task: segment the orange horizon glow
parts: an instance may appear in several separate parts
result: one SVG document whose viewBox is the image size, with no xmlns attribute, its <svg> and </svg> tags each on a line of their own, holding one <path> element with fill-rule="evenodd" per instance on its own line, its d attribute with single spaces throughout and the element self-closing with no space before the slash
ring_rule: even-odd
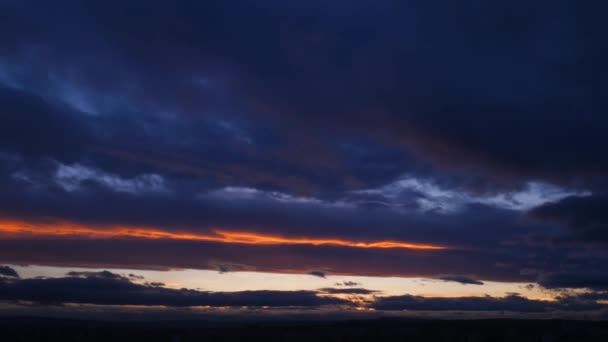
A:
<svg viewBox="0 0 608 342">
<path fill-rule="evenodd" d="M 186 232 L 172 232 L 146 227 L 134 227 L 114 226 L 93 228 L 82 224 L 61 222 L 55 223 L 34 223 L 16 220 L 0 220 L 0 234 L 10 237 L 39 236 L 44 237 L 53 237 L 57 236 L 68 237 L 81 237 L 94 239 L 132 238 L 156 240 L 157 239 L 214 242 L 232 244 L 261 245 L 291 245 L 336 246 L 358 248 L 428 250 L 444 250 L 445 246 L 404 242 L 400 241 L 358 241 L 342 239 L 318 238 L 308 238 L 288 237 L 251 232 L 231 231 L 216 229 L 212 230 L 212 234 L 202 234 Z"/>
</svg>

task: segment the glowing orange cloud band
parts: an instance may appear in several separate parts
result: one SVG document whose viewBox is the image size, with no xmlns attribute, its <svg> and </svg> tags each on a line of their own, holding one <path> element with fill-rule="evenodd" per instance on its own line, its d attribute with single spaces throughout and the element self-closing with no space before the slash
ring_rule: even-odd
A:
<svg viewBox="0 0 608 342">
<path fill-rule="evenodd" d="M 294 238 L 248 232 L 240 232 L 220 230 L 213 230 L 213 234 L 201 234 L 181 232 L 171 232 L 151 228 L 114 226 L 105 228 L 94 228 L 72 223 L 56 223 L 50 224 L 15 221 L 2 221 L 0 223 L 0 236 L 18 237 L 27 236 L 52 236 L 98 238 L 124 238 L 161 239 L 195 241 L 202 241 L 223 243 L 257 245 L 309 245 L 320 246 L 325 245 L 358 248 L 394 248 L 420 250 L 439 250 L 447 248 L 442 246 L 394 241 L 379 241 L 371 242 L 336 239 L 310 238 Z"/>
</svg>

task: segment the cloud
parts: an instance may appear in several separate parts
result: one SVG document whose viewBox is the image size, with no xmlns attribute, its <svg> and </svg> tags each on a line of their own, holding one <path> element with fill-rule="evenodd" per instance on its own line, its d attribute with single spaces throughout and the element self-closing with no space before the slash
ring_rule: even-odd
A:
<svg viewBox="0 0 608 342">
<path fill-rule="evenodd" d="M 13 88 L 7 87 L 0 83 L 0 105 L 5 113 L 2 118 L 2 124 L 0 128 L 0 151 L 14 152 L 29 158 L 53 157 L 68 160 L 73 160 L 84 154 L 84 149 L 90 141 L 88 140 L 89 134 L 87 125 L 79 120 L 74 112 L 58 103 L 54 103 L 40 96 Z"/>
<path fill-rule="evenodd" d="M 214 269 L 218 271 L 220 274 L 225 273 L 231 272 L 246 271 L 255 271 L 255 267 L 244 264 L 239 264 L 226 262 L 222 262 L 216 261 L 215 260 L 211 262 L 208 265 L 210 269 Z"/>
<path fill-rule="evenodd" d="M 135 284 L 128 278 L 106 271 L 99 272 L 72 272 L 72 276 L 60 278 L 32 278 L 28 279 L 8 278 L 0 278 L 0 300 L 9 301 L 25 301 L 45 305 L 72 303 L 77 304 L 110 305 L 129 305 L 183 307 L 201 306 L 220 307 L 317 307 L 336 305 L 353 305 L 347 301 L 325 295 L 333 294 L 371 295 L 379 292 L 361 288 L 348 289 L 324 288 L 318 291 L 251 291 L 229 292 L 209 292 L 196 290 L 167 288 L 161 283 Z M 501 298 L 488 296 L 482 297 L 431 298 L 408 295 L 383 297 L 375 296 L 373 300 L 366 305 L 377 310 L 458 311 L 501 311 L 524 312 L 544 312 L 556 310 L 571 311 L 597 310 L 605 306 L 595 301 L 605 298 L 603 291 L 592 294 L 559 297 L 557 301 L 532 300 L 513 294 Z"/>
<path fill-rule="evenodd" d="M 364 288 L 322 288 L 317 290 L 321 292 L 329 294 L 342 294 L 363 295 L 369 295 L 373 294 L 380 293 L 380 291 L 366 289 Z"/>
<path fill-rule="evenodd" d="M 572 196 L 556 202 L 550 203 L 537 207 L 529 213 L 531 217 L 560 224 L 568 228 L 568 236 L 564 237 L 568 240 L 575 240 L 584 241 L 590 243 L 604 243 L 608 241 L 608 197 L 604 193 L 599 195 L 586 197 L 576 196 Z"/>
<path fill-rule="evenodd" d="M 592 292 L 587 292 L 574 295 L 570 295 L 569 297 L 571 300 L 590 301 L 596 301 L 601 300 L 603 301 L 608 300 L 608 292 L 606 291 L 590 291 Z"/>
<path fill-rule="evenodd" d="M 172 232 L 148 227 L 93 227 L 71 223 L 58 222 L 51 224 L 41 224 L 17 221 L 0 222 L 0 232 L 15 237 L 24 237 L 30 235 L 49 238 L 64 237 L 73 237 L 101 239 L 114 238 L 123 239 L 127 238 L 177 240 L 212 242 L 227 244 L 254 245 L 299 245 L 322 246 L 337 246 L 349 248 L 378 249 L 403 249 L 437 251 L 447 249 L 442 246 L 423 244 L 410 243 L 402 241 L 354 241 L 335 238 L 331 239 L 310 237 L 306 238 L 285 237 L 254 232 L 230 231 L 216 229 L 206 234 Z"/>
<path fill-rule="evenodd" d="M 65 190 L 69 192 L 80 190 L 82 182 L 91 181 L 108 188 L 113 191 L 130 193 L 153 192 L 166 191 L 163 177 L 156 174 L 147 174 L 139 175 L 131 179 L 125 179 L 116 175 L 110 174 L 88 167 L 79 164 L 69 165 L 59 164 L 55 176 L 55 181 Z"/>
<path fill-rule="evenodd" d="M 361 285 L 360 283 L 352 281 L 344 281 L 340 283 L 335 283 L 336 286 L 348 286 L 352 287 Z"/>
<path fill-rule="evenodd" d="M 0 266 L 0 276 L 2 276 L 14 278 L 19 278 L 19 276 L 17 272 L 12 268 L 8 266 Z"/>
<path fill-rule="evenodd" d="M 128 278 L 105 270 L 97 272 L 87 271 L 71 271 L 67 273 L 67 276 L 74 277 L 92 278 L 101 279 L 106 279 L 119 280 L 128 281 Z M 129 278 L 136 279 L 143 279 L 134 275 L 130 275 Z"/>
<path fill-rule="evenodd" d="M 422 297 L 409 295 L 386 297 L 379 297 L 371 305 L 374 309 L 391 311 L 396 310 L 409 310 L 432 311 L 444 310 L 459 311 L 500 311 L 523 312 L 543 312 L 555 310 L 570 310 L 574 311 L 587 310 L 594 310 L 602 307 L 602 305 L 592 302 L 583 302 L 572 300 L 572 298 L 565 298 L 558 302 L 528 299 L 515 294 L 504 297 L 493 297 L 489 296 L 477 297 L 437 298 Z"/>
<path fill-rule="evenodd" d="M 204 199 L 208 198 L 228 201 L 233 200 L 254 200 L 269 201 L 281 203 L 286 203 L 310 205 L 324 205 L 329 206 L 338 204 L 324 202 L 316 198 L 308 197 L 299 197 L 284 193 L 273 191 L 264 191 L 253 188 L 241 187 L 226 187 L 213 190 L 205 194 L 201 194 L 199 197 Z"/>
<path fill-rule="evenodd" d="M 477 285 L 481 285 L 485 284 L 483 282 L 473 278 L 467 276 L 461 275 L 443 275 L 445 276 L 440 276 L 436 278 L 447 282 L 457 282 L 465 285 L 470 284 Z"/>
<path fill-rule="evenodd" d="M 304 177 L 328 187 L 334 180 L 343 185 L 348 168 L 363 182 L 398 176 L 393 168 L 363 152 L 375 144 L 361 144 L 358 136 L 370 137 L 376 145 L 389 144 L 410 150 L 424 160 L 492 175 L 505 172 L 517 178 L 569 179 L 606 169 L 606 160 L 601 155 L 606 119 L 601 115 L 603 104 L 589 98 L 590 90 L 599 87 L 592 75 L 605 66 L 589 63 L 601 50 L 578 19 L 593 15 L 586 10 L 564 1 L 552 6 L 550 20 L 540 5 L 455 6 L 446 1 L 439 8 L 418 2 L 414 7 L 397 3 L 338 6 L 322 5 L 287 6 L 275 3 L 230 5 L 220 4 L 156 4 L 145 6 L 146 17 L 133 21 L 116 13 L 135 13 L 143 7 L 138 4 L 108 6 L 96 0 L 86 7 L 60 2 L 54 7 L 70 9 L 63 16 L 45 17 L 45 5 L 33 12 L 28 4 L 12 3 L 6 10 L 19 20 L 3 22 L 2 30 L 7 36 L 3 55 L 5 79 L 44 94 L 49 94 L 98 117 L 134 107 L 144 113 L 155 113 L 141 123 L 137 136 L 144 145 L 161 145 L 169 141 L 199 141 L 191 130 L 163 131 L 162 139 L 150 142 L 156 118 L 216 116 L 216 129 L 210 137 L 243 138 L 243 144 L 254 145 L 290 136 L 302 147 L 301 140 L 323 148 L 277 150 L 270 151 L 317 163 L 340 148 L 318 142 L 328 132 L 354 147 L 343 158 L 326 158 L 344 165 L 319 177 Z M 279 127 L 279 134 L 258 135 L 247 123 L 257 120 L 268 122 L 267 127 Z M 86 67 L 95 60 L 103 60 L 113 71 L 100 75 Z M 79 20 L 92 9 L 98 18 L 108 24 L 102 27 Z M 346 167 L 350 161 L 362 162 L 368 155 L 372 163 L 364 168 Z M 526 12 L 525 24 L 513 25 L 509 18 Z M 581 148 L 574 148 L 562 138 L 567 133 Z M 47 58 L 31 58 L 31 46 L 39 46 L 38 54 Z M 134 142 L 120 133 L 116 142 Z M 249 19 L 257 18 L 254 25 L 242 18 L 242 12 Z M 468 20 L 471 14 L 488 20 Z M 86 46 L 87 55 L 73 46 Z M 115 125 L 108 135 L 123 130 Z M 583 121 L 575 114 L 586 113 Z M 336 22 L 337 13 L 345 15 Z M 302 17 L 312 18 L 303 24 Z M 113 45 L 99 44 L 111 40 Z"/>
<path fill-rule="evenodd" d="M 537 206 L 557 201 L 570 196 L 587 196 L 591 194 L 587 191 L 576 191 L 564 189 L 553 185 L 535 182 L 528 182 L 524 188 L 514 191 L 501 191 L 489 194 L 476 194 L 462 188 L 444 188 L 430 180 L 411 177 L 402 177 L 402 178 L 379 188 L 354 191 L 355 199 L 360 195 L 377 195 L 376 203 L 383 202 L 385 206 L 399 209 L 403 207 L 403 203 L 409 198 L 416 203 L 418 209 L 422 211 L 428 211 L 448 214 L 464 210 L 469 204 L 482 204 L 498 208 L 510 210 L 526 211 Z"/>
<path fill-rule="evenodd" d="M 64 192 L 52 187 L 31 189 L 26 185 L 12 185 L 16 192 L 0 194 L 0 203 L 4 216 L 12 218 L 25 217 L 29 220 L 58 221 L 63 222 L 68 221 L 89 226 L 116 226 L 157 227 L 162 230 L 198 233 L 208 233 L 212 229 L 227 227 L 231 230 L 248 231 L 271 235 L 289 235 L 297 237 L 323 237 L 341 239 L 375 241 L 387 240 L 458 246 L 480 243 L 486 245 L 544 228 L 519 220 L 519 213 L 480 205 L 468 207 L 448 219 L 441 214 L 411 212 L 403 213 L 388 209 L 335 206 L 331 200 L 326 200 L 327 205 L 288 202 L 264 199 L 236 199 L 224 200 L 201 198 L 186 186 L 177 186 L 167 193 L 147 193 L 141 196 L 133 196 L 128 193 L 114 191 L 105 187 L 95 187 L 86 182 L 87 191 Z M 428 234 L 429 230 L 435 231 L 433 235 Z M 407 231 L 400 228 L 407 225 Z M 371 225 L 377 229 L 370 230 Z"/>
<path fill-rule="evenodd" d="M 307 274 L 312 270 L 337 270 L 344 275 L 419 277 L 432 278 L 447 274 L 465 274 L 489 281 L 531 282 L 536 280 L 536 274 L 519 274 L 519 268 L 500 268 L 494 266 L 497 258 L 515 265 L 525 265 L 534 261 L 525 254 L 505 253 L 506 249 L 490 250 L 454 250 L 433 252 L 401 250 L 390 250 L 356 249 L 333 246 L 305 246 L 224 244 L 220 243 L 155 239 L 69 239 L 0 239 L 0 259 L 17 264 L 46 264 L 73 267 L 85 267 L 139 269 L 144 268 L 217 270 L 218 259 L 223 264 L 247 265 L 256 272 L 300 273 Z M 558 272 L 560 262 L 566 262 L 565 256 L 559 253 L 548 257 L 555 261 L 543 266 L 543 271 Z M 571 261 L 584 269 L 587 263 Z M 289 259 L 289 265 L 281 261 Z M 76 252 L 78 259 L 71 257 Z M 24 244 L 30 248 L 24 249 Z"/>
<path fill-rule="evenodd" d="M 598 270 L 580 270 L 578 271 L 568 271 L 549 273 L 540 276 L 538 283 L 542 286 L 549 289 L 570 288 L 584 288 L 596 290 L 608 290 L 608 273 Z"/>
<path fill-rule="evenodd" d="M 321 271 L 312 271 L 308 272 L 308 274 L 313 276 L 322 278 L 326 278 L 326 273 Z"/>
<path fill-rule="evenodd" d="M 254 291 L 232 292 L 208 292 L 184 289 L 172 289 L 166 288 L 160 283 L 153 283 L 141 285 L 133 283 L 128 279 L 121 276 L 107 271 L 102 272 L 76 272 L 77 276 L 61 278 L 0 280 L 0 300 L 19 301 L 30 301 L 42 303 L 71 303 L 109 305 L 137 305 L 156 306 L 160 305 L 177 307 L 204 306 L 220 307 L 229 306 L 314 307 L 343 304 L 346 302 L 335 298 L 320 297 L 313 291 Z"/>
<path fill-rule="evenodd" d="M 161 282 L 147 282 L 143 285 L 154 287 L 165 287 L 166 285 L 165 283 Z"/>
</svg>

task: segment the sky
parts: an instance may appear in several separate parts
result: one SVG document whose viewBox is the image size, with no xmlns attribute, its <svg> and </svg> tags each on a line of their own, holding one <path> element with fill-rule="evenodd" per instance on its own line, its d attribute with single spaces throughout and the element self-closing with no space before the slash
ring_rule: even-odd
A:
<svg viewBox="0 0 608 342">
<path fill-rule="evenodd" d="M 337 317 L 399 315 L 423 317 L 549 317 L 608 318 L 608 119 L 604 97 L 607 58 L 597 5 L 578 1 L 345 1 L 134 1 L 0 0 L 0 315 L 123 317 L 286 317 Z"/>
</svg>

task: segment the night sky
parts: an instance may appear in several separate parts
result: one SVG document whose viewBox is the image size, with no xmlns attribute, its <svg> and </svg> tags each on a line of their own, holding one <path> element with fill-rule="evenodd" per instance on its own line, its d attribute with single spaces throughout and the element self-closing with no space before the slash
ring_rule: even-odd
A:
<svg viewBox="0 0 608 342">
<path fill-rule="evenodd" d="M 608 317 L 608 104 L 605 99 L 607 73 L 605 36 L 599 26 L 601 10 L 584 1 L 409 1 L 322 0 L 294 1 L 54 1 L 0 0 L 0 315 L 104 315 L 132 313 L 156 315 L 273 315 L 277 313 L 353 315 L 448 315 L 453 312 L 481 315 Z"/>
</svg>

